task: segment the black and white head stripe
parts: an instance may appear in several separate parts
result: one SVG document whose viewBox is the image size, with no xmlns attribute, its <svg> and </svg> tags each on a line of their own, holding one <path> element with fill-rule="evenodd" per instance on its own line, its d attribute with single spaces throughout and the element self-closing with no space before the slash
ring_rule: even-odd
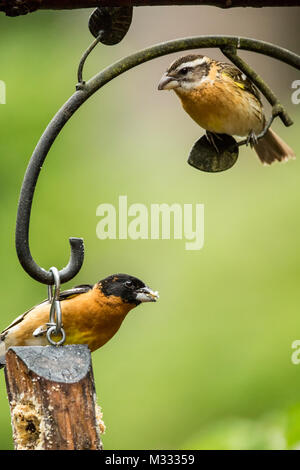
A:
<svg viewBox="0 0 300 470">
<path fill-rule="evenodd" d="M 179 71 L 185 68 L 192 69 L 193 69 L 197 67 L 208 63 L 211 60 L 207 57 L 202 55 L 192 55 L 192 54 L 180 58 L 176 60 L 172 63 L 167 71 L 167 73 L 174 72 L 181 72 Z"/>
</svg>

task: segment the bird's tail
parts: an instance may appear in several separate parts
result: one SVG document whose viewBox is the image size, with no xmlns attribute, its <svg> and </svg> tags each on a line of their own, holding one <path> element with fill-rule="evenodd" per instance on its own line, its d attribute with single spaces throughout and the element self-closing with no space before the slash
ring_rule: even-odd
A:
<svg viewBox="0 0 300 470">
<path fill-rule="evenodd" d="M 6 349 L 4 341 L 0 341 L 0 369 L 4 367 L 5 365 L 5 357 Z"/>
<path fill-rule="evenodd" d="M 291 158 L 295 158 L 295 153 L 273 130 L 269 129 L 264 137 L 260 139 L 256 145 L 253 146 L 255 150 L 262 163 L 266 164 L 270 164 L 277 160 L 278 161 L 286 161 Z"/>
</svg>

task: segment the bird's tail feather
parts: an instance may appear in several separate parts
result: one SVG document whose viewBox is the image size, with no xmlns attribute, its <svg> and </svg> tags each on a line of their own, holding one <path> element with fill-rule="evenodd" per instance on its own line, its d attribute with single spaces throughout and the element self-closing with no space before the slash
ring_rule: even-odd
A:
<svg viewBox="0 0 300 470">
<path fill-rule="evenodd" d="M 0 341 L 0 369 L 4 367 L 5 365 L 5 357 L 6 349 L 4 341 Z"/>
<path fill-rule="evenodd" d="M 271 129 L 269 129 L 264 137 L 260 139 L 256 145 L 253 146 L 255 150 L 262 163 L 266 164 L 270 164 L 277 160 L 278 161 L 286 161 L 291 158 L 295 158 L 295 154 L 293 150 Z"/>
</svg>

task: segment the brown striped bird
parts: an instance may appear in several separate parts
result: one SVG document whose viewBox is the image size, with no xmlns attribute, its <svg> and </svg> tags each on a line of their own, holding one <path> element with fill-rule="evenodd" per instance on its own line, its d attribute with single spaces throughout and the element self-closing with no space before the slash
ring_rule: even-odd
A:
<svg viewBox="0 0 300 470">
<path fill-rule="evenodd" d="M 295 157 L 294 151 L 271 129 L 267 131 L 265 136 L 257 140 L 257 136 L 263 131 L 266 123 L 262 102 L 258 90 L 246 75 L 233 65 L 217 61 L 202 55 L 191 54 L 181 57 L 173 62 L 161 79 L 158 86 L 158 90 L 174 90 L 181 101 L 183 108 L 197 124 L 207 131 L 207 136 L 217 144 L 217 134 L 247 137 L 261 160 L 264 164 L 270 164 L 276 161 L 284 161 Z"/>
</svg>

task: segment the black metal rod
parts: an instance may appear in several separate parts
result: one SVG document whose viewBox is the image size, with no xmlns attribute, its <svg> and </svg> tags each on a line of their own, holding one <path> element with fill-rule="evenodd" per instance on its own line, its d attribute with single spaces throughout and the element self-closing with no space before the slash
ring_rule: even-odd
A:
<svg viewBox="0 0 300 470">
<path fill-rule="evenodd" d="M 227 9 L 239 7 L 277 7 L 300 6 L 300 0 L 25 0 L 0 0 L 0 10 L 11 16 L 16 16 L 21 15 L 41 9 L 52 9 L 56 10 L 100 7 L 145 6 L 158 6 L 163 5 L 167 6 L 180 5 L 212 6 Z"/>
<path fill-rule="evenodd" d="M 84 53 L 79 63 L 77 74 L 78 83 L 83 83 L 83 68 L 88 57 L 92 51 L 101 40 L 103 33 L 102 31 L 101 31 L 98 36 L 90 45 Z"/>
<path fill-rule="evenodd" d="M 247 38 L 232 36 L 200 36 L 174 40 L 158 44 L 140 51 L 122 59 L 106 68 L 88 81 L 74 93 L 58 112 L 49 124 L 42 136 L 35 149 L 28 166 L 23 183 L 20 196 L 17 216 L 16 233 L 16 249 L 21 264 L 26 272 L 33 278 L 40 282 L 47 284 L 53 284 L 53 277 L 51 272 L 45 270 L 36 264 L 31 255 L 29 245 L 29 227 L 32 202 L 36 184 L 41 168 L 50 149 L 55 139 L 66 123 L 82 104 L 98 90 L 111 80 L 134 67 L 151 60 L 171 53 L 198 48 L 221 48 L 232 47 L 238 50 L 246 50 L 262 54 L 279 60 L 300 70 L 300 56 L 278 46 L 262 41 Z M 67 266 L 59 272 L 61 283 L 71 280 L 79 271 L 83 262 L 84 253 L 83 240 L 73 237 L 70 241 L 71 247 L 71 257 Z"/>
<path fill-rule="evenodd" d="M 24 269 L 31 277 L 40 282 L 46 284 L 53 284 L 53 274 L 37 265 L 33 259 L 30 250 L 28 238 L 29 236 L 29 226 L 33 196 L 40 171 L 51 146 L 61 129 L 81 103 L 73 98 L 70 104 L 68 101 L 55 116 L 48 126 L 37 145 L 34 151 L 26 171 L 21 190 L 18 207 L 16 229 L 16 248 L 18 257 L 21 264 Z M 70 280 L 80 271 L 84 258 L 84 247 L 82 238 L 70 238 L 71 254 L 68 265 L 59 272 L 61 284 Z"/>
</svg>

